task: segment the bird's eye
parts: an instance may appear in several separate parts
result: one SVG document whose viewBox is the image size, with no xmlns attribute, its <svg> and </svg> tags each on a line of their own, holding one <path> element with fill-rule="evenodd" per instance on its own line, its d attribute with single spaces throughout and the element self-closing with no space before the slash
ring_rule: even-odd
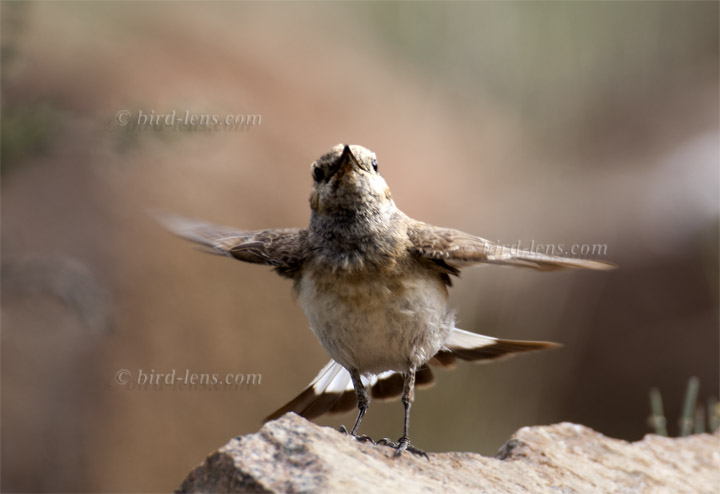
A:
<svg viewBox="0 0 720 494">
<path fill-rule="evenodd" d="M 312 172 L 313 178 L 316 183 L 318 183 L 323 180 L 323 179 L 325 175 L 323 169 L 317 166 L 315 166 Z"/>
<path fill-rule="evenodd" d="M 378 166 L 377 161 L 378 160 L 374 159 L 372 161 L 372 166 L 374 171 L 377 172 L 378 170 Z"/>
</svg>

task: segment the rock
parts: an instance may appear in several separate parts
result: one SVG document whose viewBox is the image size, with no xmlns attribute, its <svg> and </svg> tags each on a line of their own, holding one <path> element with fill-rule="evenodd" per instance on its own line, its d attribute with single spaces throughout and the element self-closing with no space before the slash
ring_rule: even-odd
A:
<svg viewBox="0 0 720 494">
<path fill-rule="evenodd" d="M 717 494 L 720 490 L 720 433 L 673 439 L 650 435 L 635 444 L 609 438 L 583 426 L 565 423 L 548 426 L 525 427 L 516 432 L 493 459 L 474 453 L 429 453 L 429 459 L 407 453 L 396 459 L 391 448 L 360 442 L 331 428 L 317 426 L 290 412 L 277 420 L 264 425 L 258 433 L 237 437 L 209 456 L 203 464 L 192 470 L 177 492 L 270 492 L 287 493 L 308 492 L 331 493 L 375 492 L 502 493 L 620 493 Z"/>
</svg>

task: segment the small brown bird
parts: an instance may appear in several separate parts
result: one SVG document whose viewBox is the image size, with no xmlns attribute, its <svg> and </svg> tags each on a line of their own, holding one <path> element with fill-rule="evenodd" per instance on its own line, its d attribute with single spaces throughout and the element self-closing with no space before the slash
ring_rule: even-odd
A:
<svg viewBox="0 0 720 494">
<path fill-rule="evenodd" d="M 346 411 L 358 406 L 359 413 L 350 433 L 355 436 L 371 398 L 386 399 L 401 396 L 405 411 L 403 433 L 398 442 L 383 440 L 401 453 L 405 450 L 425 454 L 409 444 L 409 414 L 415 387 L 430 384 L 434 380 L 429 365 L 452 367 L 457 359 L 469 361 L 489 361 L 521 352 L 553 348 L 559 345 L 550 342 L 501 340 L 455 328 L 454 315 L 447 305 L 451 276 L 457 276 L 462 268 L 482 263 L 520 266 L 546 271 L 568 268 L 608 270 L 615 266 L 606 262 L 550 256 L 506 247 L 460 231 L 433 226 L 410 218 L 397 208 L 386 183 L 379 173 L 375 154 L 362 146 L 338 144 L 311 165 L 314 186 L 310 197 L 311 213 L 310 227 L 253 231 L 242 231 L 164 214 L 161 219 L 167 228 L 182 237 L 200 244 L 210 252 L 248 262 L 269 265 L 281 276 L 293 279 L 295 292 L 315 334 L 332 359 L 302 393 L 265 419 L 272 420 L 291 410 L 309 419 L 325 414 Z"/>
</svg>

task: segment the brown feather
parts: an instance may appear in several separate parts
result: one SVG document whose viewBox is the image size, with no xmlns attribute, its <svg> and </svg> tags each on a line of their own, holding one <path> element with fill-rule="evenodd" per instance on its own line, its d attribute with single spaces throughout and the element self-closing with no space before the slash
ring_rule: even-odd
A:
<svg viewBox="0 0 720 494">
<path fill-rule="evenodd" d="M 458 230 L 437 227 L 418 221 L 412 220 L 407 232 L 412 245 L 411 250 L 415 254 L 434 261 L 441 261 L 458 272 L 460 268 L 480 263 L 486 263 L 527 267 L 543 271 L 549 271 L 568 268 L 603 270 L 614 269 L 615 265 L 609 262 L 553 256 L 504 246 Z"/>
<path fill-rule="evenodd" d="M 342 393 L 324 393 L 317 395 L 313 387 L 309 386 L 288 403 L 266 417 L 263 421 L 265 422 L 276 419 L 288 412 L 294 412 L 308 419 L 316 418 L 324 414 L 335 414 L 347 412 L 357 408 L 357 399 L 354 390 L 347 390 Z M 369 390 L 372 398 L 379 400 L 389 400 L 399 398 L 402 394 L 404 382 L 401 373 L 395 373 L 379 381 Z M 416 387 L 423 388 L 431 386 L 434 382 L 434 377 L 430 368 L 425 364 L 416 373 Z"/>
<path fill-rule="evenodd" d="M 428 365 L 424 365 L 420 367 L 416 373 L 415 382 L 415 386 L 418 388 L 424 388 L 431 387 L 434 383 L 435 380 L 432 371 Z"/>
<path fill-rule="evenodd" d="M 456 358 L 462 360 L 474 362 L 488 360 L 496 360 L 518 353 L 558 348 L 563 345 L 557 343 L 537 341 L 505 340 L 497 340 L 495 344 L 474 348 L 458 348 L 440 351 L 434 357 L 431 363 L 446 367 L 451 366 Z M 451 362 L 450 366 L 447 362 Z"/>
<path fill-rule="evenodd" d="M 201 245 L 204 251 L 210 251 L 215 254 L 230 256 L 241 261 L 272 266 L 278 274 L 285 277 L 294 278 L 300 271 L 305 260 L 307 229 L 290 228 L 255 231 L 240 230 L 164 213 L 154 215 L 162 225 L 176 235 Z"/>
<path fill-rule="evenodd" d="M 398 373 L 394 373 L 387 378 L 378 380 L 378 381 L 371 389 L 371 396 L 376 399 L 383 399 L 385 400 L 399 397 L 402 393 L 404 381 L 402 375 Z"/>
<path fill-rule="evenodd" d="M 289 402 L 266 417 L 264 418 L 263 422 L 265 422 L 276 419 L 288 412 L 292 411 L 301 415 L 306 416 L 306 418 L 312 418 L 302 414 L 302 413 L 317 397 L 312 387 L 308 387 L 302 391 L 299 395 L 294 398 Z"/>
</svg>

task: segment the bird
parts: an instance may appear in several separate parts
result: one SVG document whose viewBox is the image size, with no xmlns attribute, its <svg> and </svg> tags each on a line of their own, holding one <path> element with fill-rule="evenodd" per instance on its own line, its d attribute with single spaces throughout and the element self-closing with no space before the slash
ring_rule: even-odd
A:
<svg viewBox="0 0 720 494">
<path fill-rule="evenodd" d="M 430 366 L 450 368 L 459 360 L 475 362 L 494 361 L 517 353 L 556 348 L 561 345 L 552 342 L 497 339 L 456 328 L 454 312 L 448 306 L 448 289 L 463 268 L 483 264 L 518 266 L 543 271 L 571 268 L 598 270 L 612 269 L 616 265 L 604 261 L 554 256 L 506 246 L 461 231 L 431 225 L 411 218 L 397 207 L 386 182 L 379 172 L 376 154 L 361 145 L 337 144 L 311 164 L 313 185 L 310 197 L 311 218 L 308 227 L 248 231 L 225 227 L 168 213 L 155 214 L 169 231 L 199 245 L 200 250 L 246 262 L 270 266 L 278 274 L 293 281 L 293 290 L 309 322 L 311 329 L 331 359 L 307 388 L 264 420 L 272 420 L 292 411 L 310 420 L 324 414 L 358 410 L 356 420 L 349 434 L 363 441 L 372 439 L 356 434 L 372 399 L 401 398 L 404 410 L 402 435 L 397 442 L 385 439 L 381 442 L 394 448 L 396 457 L 406 451 L 427 456 L 409 441 L 409 417 L 416 387 L 429 386 L 434 380 Z"/>
</svg>

